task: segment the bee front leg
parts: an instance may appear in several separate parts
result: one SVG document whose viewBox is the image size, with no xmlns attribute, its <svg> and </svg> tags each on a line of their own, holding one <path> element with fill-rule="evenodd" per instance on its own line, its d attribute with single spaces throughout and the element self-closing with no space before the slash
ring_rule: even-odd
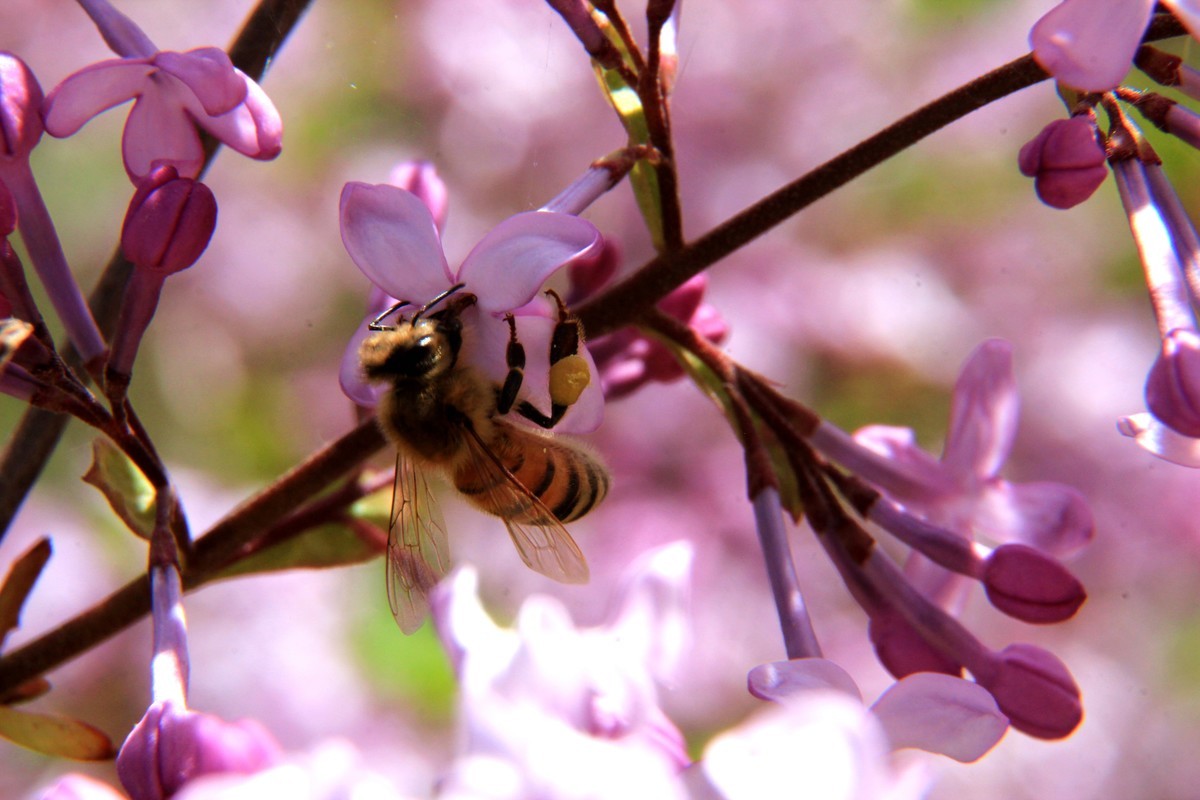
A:
<svg viewBox="0 0 1200 800">
<path fill-rule="evenodd" d="M 515 406 L 518 413 L 541 427 L 549 429 L 558 424 L 570 406 L 576 402 L 590 381 L 591 375 L 586 361 L 578 352 L 582 336 L 580 321 L 571 314 L 558 294 L 551 289 L 546 293 L 553 298 L 558 307 L 559 319 L 551 338 L 549 358 L 549 391 L 551 399 L 551 413 L 547 415 L 527 401 L 522 401 Z M 525 360 L 524 348 L 517 339 L 515 321 L 509 314 L 506 318 L 510 328 L 510 338 L 506 355 L 509 371 L 498 398 L 497 409 L 502 414 L 513 408 L 522 383 Z"/>
</svg>

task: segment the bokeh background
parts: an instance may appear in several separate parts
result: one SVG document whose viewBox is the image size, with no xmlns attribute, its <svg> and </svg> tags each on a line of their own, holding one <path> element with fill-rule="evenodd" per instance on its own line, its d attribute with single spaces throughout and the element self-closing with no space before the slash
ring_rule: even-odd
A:
<svg viewBox="0 0 1200 800">
<path fill-rule="evenodd" d="M 1111 180 L 1085 206 L 1065 213 L 1042 206 L 1015 167 L 1017 149 L 1063 109 L 1048 83 L 992 105 L 855 182 L 710 270 L 710 299 L 733 326 L 727 350 L 848 430 L 875 421 L 914 427 L 928 448 L 939 450 L 957 366 L 982 338 L 1013 340 L 1024 406 L 1009 479 L 1067 481 L 1085 492 L 1097 517 L 1097 541 L 1072 564 L 1091 596 L 1075 621 L 1041 630 L 1006 620 L 976 593 L 964 617 L 990 646 L 1028 640 L 1053 649 L 1070 666 L 1084 693 L 1086 721 L 1070 740 L 1047 744 L 1013 732 L 978 765 L 933 758 L 934 798 L 1186 798 L 1200 785 L 1200 474 L 1158 461 L 1115 432 L 1116 417 L 1142 410 L 1141 388 L 1157 344 L 1133 244 Z M 284 155 L 269 164 L 221 153 L 207 179 L 221 204 L 218 231 L 201 262 L 170 281 L 135 370 L 133 400 L 178 481 L 194 532 L 200 532 L 243 498 L 353 424 L 353 410 L 336 385 L 339 356 L 361 316 L 367 284 L 342 250 L 336 198 L 345 180 L 382 182 L 400 159 L 433 159 L 452 192 L 446 248 L 453 262 L 499 219 L 540 205 L 625 138 L 598 91 L 588 62 L 560 19 L 537 0 L 317 1 L 262 81 L 285 119 Z M 839 3 L 685 0 L 673 110 L 687 235 L 694 236 L 923 103 L 1025 52 L 1027 30 L 1052 2 L 848 0 Z M 741 455 L 721 417 L 693 386 L 651 386 L 607 408 L 605 426 L 589 439 L 612 466 L 616 485 L 606 505 L 571 527 L 594 569 L 590 586 L 562 588 L 524 569 L 498 523 L 446 499 L 456 558 L 480 564 L 485 600 L 505 620 L 530 592 L 561 596 L 584 624 L 603 620 L 620 570 L 651 545 L 686 537 L 696 544 L 693 657 L 662 701 L 695 748 L 757 707 L 744 688 L 748 668 L 784 656 L 745 495 Z M 189 598 L 193 706 L 228 718 L 257 717 L 292 751 L 340 736 L 412 794 L 425 794 L 452 751 L 453 680 L 428 627 L 407 640 L 393 627 L 379 561 L 357 567 L 244 579 L 211 586 Z M 41 536 L 53 536 L 55 554 L 28 606 L 15 645 L 94 603 L 143 569 L 144 553 L 79 477 L 87 466 L 89 433 L 74 425 L 0 548 L 0 569 Z M 113 250 L 130 191 L 117 151 L 123 112 L 109 112 L 70 140 L 42 142 L 34 166 L 81 285 L 90 288 Z M 50 676 L 56 689 L 34 706 L 89 719 L 120 742 L 148 702 L 149 625 L 145 621 Z M 25 58 L 47 91 L 73 70 L 110 55 L 82 11 L 69 0 L 11 0 L 0 5 L 0 46 Z M 890 683 L 866 644 L 865 623 L 805 527 L 797 528 L 793 542 L 820 641 L 872 698 Z M 251 5 L 243 0 L 127 0 L 119 5 L 164 49 L 229 44 Z M 73 768 L 113 781 L 112 765 L 71 765 L 0 743 L 0 797 L 23 797 Z M 587 215 L 621 245 L 630 270 L 652 254 L 628 187 L 618 187 Z M 1168 141 L 1158 145 L 1187 205 L 1196 206 L 1197 154 Z M 0 397 L 0 431 L 11 431 L 23 409 Z M 639 29 L 640 3 L 622 4 Z"/>
</svg>

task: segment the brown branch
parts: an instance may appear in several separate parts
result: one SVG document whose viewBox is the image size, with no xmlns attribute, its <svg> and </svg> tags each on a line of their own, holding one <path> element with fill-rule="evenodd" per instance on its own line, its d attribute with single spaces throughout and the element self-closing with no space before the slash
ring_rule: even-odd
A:
<svg viewBox="0 0 1200 800">
<path fill-rule="evenodd" d="M 207 581 L 236 554 L 260 536 L 269 535 L 270 529 L 319 492 L 361 465 L 363 461 L 384 446 L 385 441 L 371 418 L 313 455 L 261 492 L 237 508 L 197 541 L 184 578 L 185 588 L 195 589 Z M 144 573 L 97 605 L 0 659 L 0 696 L 79 655 L 134 623 L 151 610 L 148 579 Z"/>
<path fill-rule="evenodd" d="M 8 529 L 14 516 L 57 446 L 70 417 L 30 407 L 22 417 L 0 458 L 0 540 Z M 251 14 L 229 52 L 234 64 L 254 80 L 260 79 L 267 64 L 293 29 L 300 16 L 312 0 L 262 0 Z M 89 306 L 103 335 L 108 339 L 115 328 L 122 299 L 132 268 L 118 247 L 89 297 Z M 206 161 L 201 174 L 206 171 L 217 149 L 217 142 L 205 134 Z M 69 363 L 79 364 L 73 350 L 68 348 L 64 356 Z"/>
</svg>

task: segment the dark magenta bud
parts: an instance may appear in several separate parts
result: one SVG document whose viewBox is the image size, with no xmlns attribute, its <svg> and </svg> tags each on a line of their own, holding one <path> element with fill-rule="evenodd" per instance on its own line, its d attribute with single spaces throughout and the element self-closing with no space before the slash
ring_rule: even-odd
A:
<svg viewBox="0 0 1200 800">
<path fill-rule="evenodd" d="M 1104 180 L 1107 174 L 1105 150 L 1097 139 L 1094 125 L 1084 115 L 1052 121 L 1032 140 L 1022 147 L 1017 159 L 1021 173 L 1035 179 L 1035 192 L 1043 202 L 1055 208 L 1066 209 L 1082 203 L 1091 196 Z"/>
<path fill-rule="evenodd" d="M 206 248 L 216 225 L 217 206 L 212 192 L 203 184 L 189 178 L 180 178 L 174 166 L 163 166 L 155 169 L 140 182 L 131 201 L 122 229 L 121 242 L 126 257 L 139 268 L 166 275 L 180 271 L 194 264 Z"/>
<path fill-rule="evenodd" d="M 1013 727 L 1035 737 L 1046 739 L 1061 739 L 1072 733 L 1082 720 L 1083 712 L 1080 691 L 1066 666 L 1051 653 L 1029 644 L 1015 644 L 1007 647 L 997 655 L 998 663 L 994 672 L 985 679 L 976 674 L 977 682 L 991 692 L 1002 712 L 1008 716 Z"/>
<path fill-rule="evenodd" d="M 1027 622 L 1043 624 L 1061 622 L 1073 616 L 1086 599 L 1086 592 L 1082 584 L 1056 560 L 1036 549 L 1022 544 L 1007 544 L 996 549 L 988 558 L 985 564 L 982 579 L 989 599 L 996 608 L 1009 615 Z"/>
<path fill-rule="evenodd" d="M 117 758 L 118 777 L 132 800 L 163 800 L 172 796 L 192 780 L 203 775 L 221 773 L 252 774 L 275 765 L 281 759 L 282 751 L 275 739 L 256 721 L 246 720 L 230 723 L 212 715 L 195 712 L 168 702 L 154 704 L 126 739 Z"/>
<path fill-rule="evenodd" d="M 919 672 L 936 672 L 958 677 L 962 675 L 962 666 L 930 645 L 912 625 L 897 611 L 890 610 L 871 614 L 868 627 L 868 636 L 882 665 L 895 677 L 900 678 Z"/>
</svg>

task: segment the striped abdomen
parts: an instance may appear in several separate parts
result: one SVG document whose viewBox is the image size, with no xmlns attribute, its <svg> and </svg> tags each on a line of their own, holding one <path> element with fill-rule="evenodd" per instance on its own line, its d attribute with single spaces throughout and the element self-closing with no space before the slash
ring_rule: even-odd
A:
<svg viewBox="0 0 1200 800">
<path fill-rule="evenodd" d="M 514 522 L 545 526 L 553 522 L 529 499 L 532 494 L 560 522 L 569 522 L 585 515 L 603 499 L 609 488 L 609 475 L 604 466 L 589 452 L 558 439 L 519 429 L 496 419 L 493 437 L 486 444 L 492 458 L 483 453 L 460 464 L 453 476 L 456 488 L 478 507 L 487 512 Z M 521 485 L 516 487 L 505 473 L 496 466 L 498 461 Z"/>
</svg>

